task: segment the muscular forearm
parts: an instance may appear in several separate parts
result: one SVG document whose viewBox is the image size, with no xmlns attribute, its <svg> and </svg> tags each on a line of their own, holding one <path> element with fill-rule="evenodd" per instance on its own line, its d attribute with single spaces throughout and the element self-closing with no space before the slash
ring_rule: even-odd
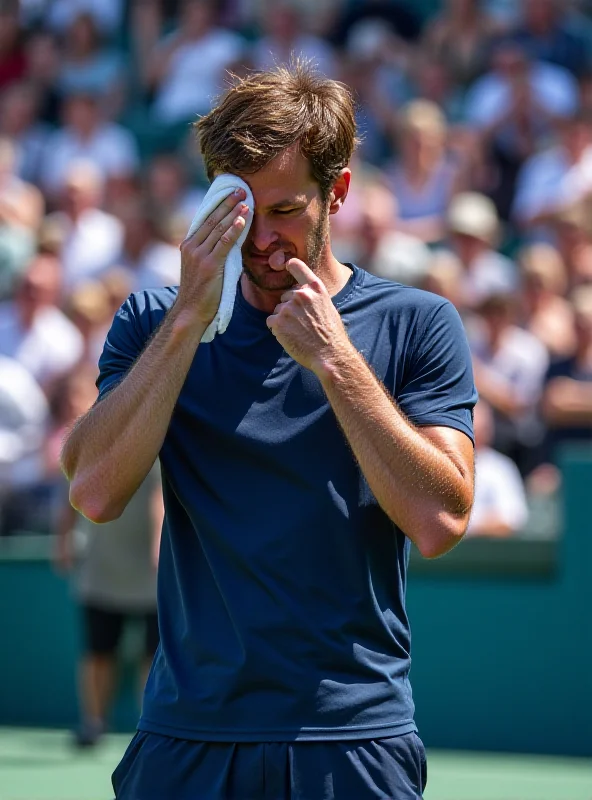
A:
<svg viewBox="0 0 592 800">
<path fill-rule="evenodd" d="M 427 557 L 441 555 L 455 545 L 465 532 L 472 499 L 472 479 L 450 455 L 437 447 L 407 420 L 377 380 L 360 354 L 351 348 L 317 371 L 330 403 L 375 497 L 383 509 Z"/>
<path fill-rule="evenodd" d="M 162 325 L 122 382 L 78 421 L 66 440 L 62 455 L 62 468 L 71 482 L 70 497 L 73 506 L 95 522 L 103 522 L 118 517 L 151 468 L 162 445 L 177 400 L 204 329 L 188 323 L 178 306 L 173 306 Z"/>
</svg>

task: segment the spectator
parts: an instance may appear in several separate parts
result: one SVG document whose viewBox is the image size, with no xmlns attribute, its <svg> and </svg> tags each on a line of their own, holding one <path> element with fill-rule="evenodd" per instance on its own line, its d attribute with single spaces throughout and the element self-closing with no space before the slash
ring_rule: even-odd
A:
<svg viewBox="0 0 592 800">
<path fill-rule="evenodd" d="M 54 382 L 49 393 L 49 404 L 50 416 L 45 444 L 45 459 L 47 475 L 57 489 L 58 507 L 62 505 L 64 488 L 63 475 L 59 459 L 64 438 L 78 417 L 84 413 L 94 401 L 96 397 L 96 390 L 94 385 L 98 372 L 96 364 L 91 364 L 86 361 L 81 361 L 76 367 L 63 375 Z M 54 507 L 54 523 L 57 515 Z"/>
<path fill-rule="evenodd" d="M 397 205 L 396 199 L 382 184 L 367 185 L 362 192 L 360 226 L 357 237 L 361 247 L 357 257 L 357 263 L 371 273 L 383 278 L 408 285 L 419 286 L 424 278 L 430 262 L 430 253 L 428 247 L 418 238 L 398 230 Z"/>
<path fill-rule="evenodd" d="M 0 137 L 0 299 L 7 297 L 12 293 L 15 283 L 35 250 L 35 236 L 40 223 L 43 210 L 43 198 L 37 188 L 21 180 L 15 173 L 15 152 L 11 140 Z"/>
<path fill-rule="evenodd" d="M 478 309 L 479 319 L 473 318 L 468 328 L 469 340 L 471 345 L 476 386 L 480 396 L 492 406 L 495 420 L 493 446 L 516 461 L 522 475 L 526 475 L 540 462 L 544 430 L 537 412 L 537 406 L 540 399 L 545 375 L 549 364 L 549 357 L 545 347 L 534 335 L 515 324 L 515 301 L 512 295 L 497 294 L 486 298 Z"/>
<path fill-rule="evenodd" d="M 47 388 L 50 382 L 72 368 L 82 355 L 83 343 L 81 335 L 58 307 L 60 297 L 62 273 L 59 261 L 51 255 L 38 255 L 31 261 L 18 286 L 14 299 L 0 304 L 0 354 L 16 359 L 43 388 Z"/>
<path fill-rule="evenodd" d="M 34 186 L 18 177 L 16 173 L 16 153 L 15 148 L 11 140 L 0 136 L 0 226 L 6 226 L 16 229 L 36 233 L 41 223 L 44 211 L 44 200 L 40 191 Z"/>
<path fill-rule="evenodd" d="M 79 701 L 81 720 L 76 733 L 76 742 L 81 748 L 96 745 L 107 726 L 108 715 L 116 688 L 117 648 L 126 623 L 135 619 L 143 623 L 143 647 L 139 666 L 138 697 L 142 694 L 147 675 L 159 642 L 158 624 L 156 608 L 156 570 L 164 512 L 159 471 L 156 466 L 147 476 L 119 519 L 103 525 L 94 524 L 76 513 L 65 500 L 58 530 L 56 562 L 59 570 L 68 571 L 75 563 L 74 541 L 82 539 L 85 543 L 77 567 L 75 579 L 77 598 L 81 608 L 85 634 L 84 654 L 80 666 Z"/>
<path fill-rule="evenodd" d="M 515 197 L 512 208 L 512 217 L 515 222 L 524 227 L 529 228 L 548 223 L 551 215 L 555 213 L 565 192 L 562 187 L 573 168 L 584 160 L 588 161 L 592 159 L 592 118 L 587 114 L 576 114 L 558 123 L 559 141 L 550 147 L 536 153 L 526 160 L 518 173 Z"/>
<path fill-rule="evenodd" d="M 488 49 L 493 36 L 499 29 L 485 12 L 479 0 L 447 0 L 444 10 L 427 24 L 422 41 L 422 49 L 426 54 L 443 62 L 450 72 L 452 79 L 457 86 L 465 88 L 483 73 L 487 66 Z"/>
<path fill-rule="evenodd" d="M 129 271 L 119 267 L 113 267 L 102 273 L 99 280 L 106 292 L 109 305 L 109 315 L 112 320 L 116 313 L 132 291 L 132 286 Z"/>
<path fill-rule="evenodd" d="M 551 227 L 555 243 L 567 267 L 569 288 L 573 288 L 586 283 L 592 282 L 592 229 L 591 200 L 589 198 L 560 209 L 551 219 Z"/>
<path fill-rule="evenodd" d="M 524 485 L 520 474 L 514 462 L 509 458 L 491 447 L 493 435 L 493 417 L 491 409 L 485 401 L 480 400 L 474 410 L 475 462 L 475 494 L 471 517 L 467 531 L 467 536 L 507 537 L 521 530 L 526 524 L 528 517 L 528 510 Z"/>
<path fill-rule="evenodd" d="M 60 502 L 55 560 L 56 567 L 64 574 L 76 567 L 74 579 L 77 600 L 80 604 L 85 632 L 84 654 L 80 663 L 79 686 L 80 724 L 76 732 L 76 741 L 79 746 L 93 746 L 104 732 L 115 688 L 117 659 L 116 652 L 125 622 L 135 617 L 143 623 L 145 640 L 139 682 L 141 692 L 158 642 L 158 625 L 156 615 L 156 568 L 163 516 L 162 494 L 158 468 L 155 467 L 139 488 L 127 509 L 117 521 L 98 526 L 81 517 L 68 502 L 63 477 L 60 486 Z M 57 444 L 58 453 L 64 435 L 78 417 L 88 409 L 96 399 L 96 367 L 86 366 L 67 376 L 55 394 L 53 442 Z"/>
<path fill-rule="evenodd" d="M 45 475 L 43 453 L 43 448 L 48 422 L 48 404 L 43 392 L 26 367 L 11 357 L 0 354 L 0 537 L 33 527 L 30 521 L 36 513 L 35 507 L 31 507 L 30 501 L 41 501 L 36 489 L 43 481 Z M 43 513 L 46 509 L 44 505 L 38 509 Z M 27 517 L 27 511 L 32 511 L 31 517 Z"/>
<path fill-rule="evenodd" d="M 101 176 L 96 167 L 91 163 L 81 161 L 71 163 L 65 176 L 65 184 L 61 194 L 61 210 L 51 215 L 49 220 L 52 224 L 61 228 L 63 239 L 61 255 L 64 271 L 64 286 L 67 291 L 78 282 L 95 276 L 114 263 L 121 249 L 123 236 L 123 226 L 116 217 L 103 211 L 99 207 L 103 189 Z"/>
<path fill-rule="evenodd" d="M 450 301 L 460 313 L 461 317 L 465 317 L 467 311 L 464 296 L 463 288 L 464 266 L 458 257 L 453 253 L 444 249 L 438 249 L 432 253 L 426 275 L 421 288 L 439 295 Z"/>
<path fill-rule="evenodd" d="M 555 362 L 548 370 L 542 404 L 544 417 L 549 427 L 547 447 L 552 461 L 557 458 L 557 448 L 563 443 L 578 441 L 590 443 L 592 439 L 592 284 L 577 287 L 572 296 L 575 315 L 576 345 L 575 353 L 571 357 Z"/>
<path fill-rule="evenodd" d="M 0 136 L 10 139 L 15 149 L 16 159 L 15 172 L 23 181 L 38 183 L 42 160 L 50 130 L 48 125 L 39 121 L 40 105 L 39 91 L 29 80 L 12 83 L 0 96 Z"/>
<path fill-rule="evenodd" d="M 342 60 L 341 66 L 340 79 L 350 87 L 357 99 L 356 118 L 360 136 L 360 144 L 356 155 L 362 162 L 377 166 L 384 164 L 388 159 L 391 153 L 390 139 L 394 122 L 393 108 L 399 105 L 401 98 L 392 95 L 397 93 L 396 81 L 391 80 L 392 76 L 384 73 L 378 60 L 373 57 L 368 57 L 350 49 Z"/>
<path fill-rule="evenodd" d="M 150 288 L 178 284 L 180 277 L 180 264 L 179 249 L 166 240 L 165 228 L 167 221 L 161 214 L 157 215 L 150 207 L 138 200 L 135 204 L 128 204 L 121 216 L 124 228 L 124 232 L 122 250 L 114 263 L 127 270 L 133 291 Z"/>
<path fill-rule="evenodd" d="M 149 202 L 157 214 L 181 218 L 188 227 L 205 194 L 204 190 L 188 185 L 187 176 L 187 168 L 176 153 L 163 153 L 153 157 L 147 167 L 146 193 Z"/>
<path fill-rule="evenodd" d="M 91 15 L 102 35 L 113 36 L 119 31 L 122 20 L 124 5 L 122 0 L 53 0 L 47 12 L 46 23 L 53 32 L 63 34 L 70 26 L 75 18 L 84 13 Z"/>
<path fill-rule="evenodd" d="M 215 26 L 216 4 L 213 0 L 182 0 L 179 28 L 164 39 L 157 47 L 150 60 L 145 78 L 148 88 L 155 93 L 152 110 L 154 118 L 159 122 L 168 125 L 190 121 L 198 114 L 207 112 L 215 95 L 223 89 L 226 69 L 240 59 L 245 49 L 245 43 L 241 37 L 231 31 Z"/>
<path fill-rule="evenodd" d="M 57 78 L 57 87 L 63 97 L 72 94 L 85 94 L 100 97 L 102 101 L 102 107 L 109 117 L 114 117 L 121 108 L 124 100 L 123 83 L 123 65 L 121 56 L 115 51 L 106 47 L 102 41 L 96 21 L 92 14 L 86 12 L 73 17 L 65 32 L 64 43 L 59 72 Z"/>
<path fill-rule="evenodd" d="M 542 62 L 531 61 L 526 52 L 518 43 L 510 39 L 501 39 L 493 52 L 492 70 L 474 83 L 468 94 L 466 102 L 466 114 L 468 121 L 481 129 L 497 143 L 508 154 L 522 158 L 532 153 L 534 142 L 550 132 L 554 123 L 574 113 L 577 109 L 578 97 L 576 80 L 563 68 Z"/>
<path fill-rule="evenodd" d="M 495 246 L 500 238 L 500 223 L 494 204 L 489 198 L 477 193 L 468 192 L 457 195 L 450 204 L 447 216 L 448 237 L 453 250 L 458 256 L 464 267 L 462 286 L 464 301 L 467 306 L 474 308 L 490 295 L 498 293 L 510 293 L 516 290 L 518 286 L 517 271 L 512 261 L 495 250 Z"/>
<path fill-rule="evenodd" d="M 556 249 L 547 244 L 535 244 L 524 248 L 520 253 L 519 260 L 523 282 L 524 326 L 545 345 L 553 361 L 573 355 L 576 346 L 573 307 L 565 298 L 568 287 L 566 270 L 562 258 Z"/>
<path fill-rule="evenodd" d="M 444 228 L 447 206 L 458 188 L 459 169 L 446 152 L 447 125 L 443 113 L 436 105 L 425 100 L 416 100 L 405 106 L 400 115 L 398 143 L 401 157 L 386 171 L 388 184 L 397 198 L 399 208 L 400 230 L 415 236 L 428 243 L 435 243 L 444 239 Z"/>
<path fill-rule="evenodd" d="M 27 68 L 27 60 L 23 40 L 23 33 L 20 26 L 18 2 L 10 1 L 3 3 L 0 9 L 0 90 L 14 82 L 20 80 L 25 76 Z"/>
<path fill-rule="evenodd" d="M 56 38 L 46 30 L 40 29 L 30 34 L 26 42 L 27 64 L 27 79 L 32 85 L 37 93 L 40 111 L 39 116 L 39 121 L 53 125 L 60 123 L 59 115 L 61 99 L 56 87 L 61 55 Z"/>
<path fill-rule="evenodd" d="M 111 311 L 109 294 L 104 284 L 98 280 L 89 280 L 79 283 L 67 298 L 64 309 L 68 317 L 74 324 L 81 334 L 84 344 L 81 361 L 93 365 L 97 364 L 101 353 L 106 334 L 113 318 Z"/>
<path fill-rule="evenodd" d="M 533 154 L 539 141 L 551 134 L 557 121 L 574 114 L 578 105 L 578 92 L 576 80 L 567 70 L 553 64 L 530 61 L 522 46 L 510 39 L 502 39 L 493 50 L 492 71 L 477 80 L 468 91 L 465 104 L 465 116 L 468 123 L 480 130 L 488 142 L 499 174 L 499 183 L 494 199 L 502 217 L 507 220 L 512 203 L 517 173 L 524 161 Z"/>
<path fill-rule="evenodd" d="M 265 0 L 259 14 L 262 36 L 254 45 L 252 55 L 255 69 L 269 69 L 276 64 L 287 63 L 296 54 L 315 63 L 320 72 L 330 77 L 335 77 L 336 67 L 334 56 L 330 45 L 321 39 L 306 32 L 303 24 L 304 20 L 302 10 L 296 0 Z"/>
<path fill-rule="evenodd" d="M 342 12 L 337 21 L 334 29 L 333 42 L 342 49 L 351 35 L 369 22 L 373 24 L 377 22 L 391 34 L 404 42 L 416 41 L 419 37 L 421 30 L 421 24 L 418 17 L 408 4 L 397 2 L 384 2 L 384 0 L 364 0 L 364 2 L 357 2 L 342 4 Z"/>
<path fill-rule="evenodd" d="M 568 70 L 577 77 L 583 75 L 590 66 L 589 39 L 587 35 L 578 30 L 574 24 L 570 24 L 570 13 L 565 2 L 561 0 L 522 0 L 522 20 L 517 30 L 513 32 L 513 38 L 537 60 L 553 63 Z"/>
<path fill-rule="evenodd" d="M 410 63 L 409 75 L 410 89 L 413 96 L 429 101 L 437 105 L 444 113 L 448 123 L 457 123 L 461 121 L 463 110 L 463 94 L 458 85 L 453 80 L 449 68 L 444 60 L 426 54 L 423 50 L 419 50 L 414 56 Z"/>
<path fill-rule="evenodd" d="M 63 103 L 63 118 L 64 126 L 55 132 L 49 139 L 45 156 L 45 163 L 41 173 L 42 186 L 51 198 L 56 199 L 64 187 L 69 168 L 74 161 L 85 160 L 92 162 L 100 172 L 104 174 L 107 180 L 129 177 L 135 173 L 138 167 L 138 153 L 135 141 L 130 132 L 115 123 L 104 121 L 98 96 L 88 94 L 72 94 Z"/>
</svg>

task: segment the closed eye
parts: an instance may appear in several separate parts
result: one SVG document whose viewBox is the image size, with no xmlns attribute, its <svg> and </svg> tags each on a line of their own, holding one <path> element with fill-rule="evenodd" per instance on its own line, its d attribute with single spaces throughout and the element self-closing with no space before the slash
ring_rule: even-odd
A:
<svg viewBox="0 0 592 800">
<path fill-rule="evenodd" d="M 299 209 L 293 208 L 289 209 L 274 209 L 274 213 L 279 215 L 283 215 L 292 213 L 298 210 Z"/>
</svg>

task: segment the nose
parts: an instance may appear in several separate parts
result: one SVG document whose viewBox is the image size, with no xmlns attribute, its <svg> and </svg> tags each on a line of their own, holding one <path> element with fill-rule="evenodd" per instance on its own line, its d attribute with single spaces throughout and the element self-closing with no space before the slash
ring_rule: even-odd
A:
<svg viewBox="0 0 592 800">
<path fill-rule="evenodd" d="M 278 240 L 279 236 L 277 232 L 273 230 L 273 226 L 269 219 L 264 216 L 259 214 L 255 211 L 251 227 L 249 233 L 249 240 L 251 244 L 258 252 L 262 253 L 266 252 L 271 245 Z"/>
</svg>

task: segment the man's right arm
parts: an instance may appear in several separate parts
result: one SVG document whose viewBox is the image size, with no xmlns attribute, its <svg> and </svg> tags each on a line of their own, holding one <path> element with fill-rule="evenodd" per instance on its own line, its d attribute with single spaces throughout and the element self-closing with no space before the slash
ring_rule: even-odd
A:
<svg viewBox="0 0 592 800">
<path fill-rule="evenodd" d="M 161 448 L 179 394 L 205 328 L 188 325 L 173 305 L 158 331 L 125 378 L 76 423 L 65 443 L 62 454 L 62 466 L 70 482 L 70 503 L 93 522 L 107 522 L 119 516 L 152 467 Z"/>
<path fill-rule="evenodd" d="M 243 192 L 227 198 L 195 233 L 181 245 L 181 279 L 177 300 L 144 350 L 117 385 L 82 417 L 78 420 L 65 442 L 62 454 L 62 467 L 70 483 L 70 503 L 93 522 L 107 522 L 119 516 L 152 467 L 162 446 L 178 397 L 204 332 L 219 307 L 226 256 L 244 228 L 246 215 Z"/>
</svg>

